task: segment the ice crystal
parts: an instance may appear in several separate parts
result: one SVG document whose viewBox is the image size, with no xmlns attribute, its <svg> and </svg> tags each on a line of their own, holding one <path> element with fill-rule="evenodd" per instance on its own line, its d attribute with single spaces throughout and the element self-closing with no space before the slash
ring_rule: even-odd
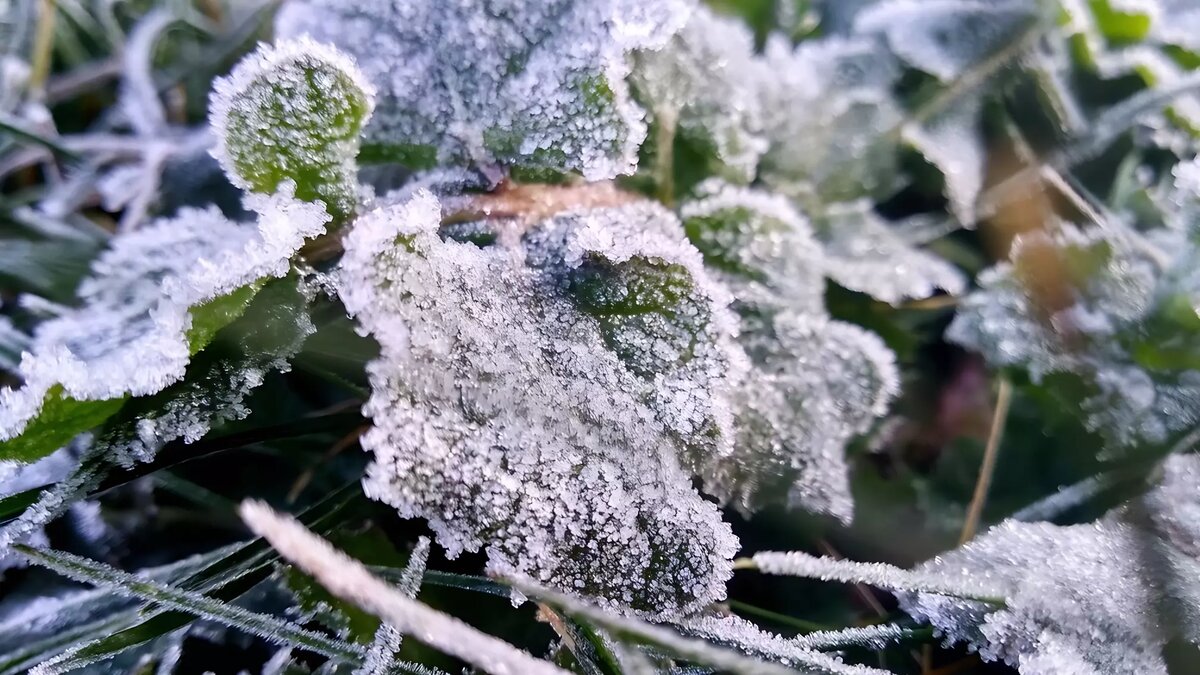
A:
<svg viewBox="0 0 1200 675">
<path fill-rule="evenodd" d="M 533 3 L 507 0 L 488 2 L 422 0 L 398 5 L 390 0 L 377 0 L 348 4 L 339 0 L 296 0 L 285 7 L 277 23 L 277 33 L 285 38 L 305 34 L 336 45 L 359 59 L 369 80 L 379 89 L 378 110 L 366 133 L 367 142 L 380 148 L 385 156 L 426 164 L 500 164 L 578 172 L 591 181 L 633 172 L 638 148 L 646 134 L 642 111 L 631 101 L 626 80 L 629 68 L 625 57 L 631 50 L 661 47 L 685 21 L 691 4 L 682 0 L 648 3 L 631 0 L 562 0 Z"/>
<path fill-rule="evenodd" d="M 405 203 L 363 214 L 347 237 L 338 286 L 346 307 L 381 345 L 381 357 L 368 366 L 373 393 L 364 410 L 375 422 L 361 444 L 375 455 L 364 482 L 368 495 L 394 505 L 404 517 L 426 517 L 449 555 L 484 548 L 492 571 L 527 574 L 579 594 L 649 613 L 680 613 L 722 597 L 736 541 L 714 507 L 693 490 L 683 464 L 698 451 L 688 443 L 702 438 L 701 454 L 707 450 L 722 408 L 705 365 L 696 380 L 682 377 L 668 358 L 687 343 L 682 358 L 706 364 L 709 328 L 719 325 L 722 306 L 700 302 L 708 285 L 676 222 L 673 238 L 666 235 L 673 218 L 660 208 L 639 205 L 565 213 L 527 232 L 527 244 L 481 246 L 439 237 L 439 201 L 422 189 Z M 639 310 L 605 322 L 606 309 L 625 306 Z M 682 298 L 680 313 L 655 315 Z M 637 236 L 618 238 L 631 228 L 644 228 Z M 662 276 L 662 264 L 681 268 Z"/>
<path fill-rule="evenodd" d="M 357 157 L 362 129 L 374 106 L 374 90 L 351 59 L 334 48 L 304 38 L 263 47 L 239 63 L 228 77 L 215 80 L 210 102 L 210 124 L 219 137 L 214 154 L 236 185 L 251 192 L 274 194 L 285 180 L 294 181 L 296 197 L 306 201 L 321 200 L 332 215 L 341 218 L 353 211 L 358 198 Z"/>
<path fill-rule="evenodd" d="M 660 135 L 674 133 L 712 151 L 727 168 L 730 178 L 748 182 L 754 178 L 760 157 L 768 146 L 762 134 L 762 112 L 758 103 L 765 73 L 760 60 L 755 57 L 754 37 L 745 24 L 737 20 L 721 17 L 702 6 L 696 9 L 685 28 L 664 49 L 640 52 L 636 59 L 634 85 Z"/>
<path fill-rule="evenodd" d="M 919 571 L 926 574 L 967 575 L 1004 586 L 1005 603 L 1002 608 L 926 593 L 901 594 L 902 607 L 917 618 L 931 622 L 951 642 L 965 642 L 986 660 L 1002 660 L 1018 667 L 1023 675 L 1075 672 L 1121 674 L 1168 672 L 1161 651 L 1173 627 L 1159 615 L 1165 598 L 1177 602 L 1186 617 L 1200 611 L 1194 583 L 1198 539 L 1194 521 L 1200 477 L 1195 456 L 1178 456 L 1167 460 L 1163 482 L 1133 505 L 1113 512 L 1095 524 L 1060 526 L 1006 521 L 966 546 L 923 565 Z M 1150 546 L 1167 550 L 1172 571 L 1181 572 L 1184 587 L 1161 584 L 1159 570 L 1144 554 L 1148 538 Z M 1130 524 L 1131 511 L 1147 511 L 1152 525 L 1148 531 Z"/>
<path fill-rule="evenodd" d="M 23 355 L 19 370 L 24 387 L 0 391 L 0 439 L 11 439 L 21 433 L 30 419 L 37 415 L 46 397 L 60 388 L 65 395 L 84 402 L 156 393 L 183 377 L 192 349 L 192 339 L 204 337 L 192 331 L 192 311 L 264 278 L 284 276 L 292 256 L 307 238 L 320 234 L 329 218 L 319 206 L 295 200 L 286 184 L 279 196 L 249 196 L 247 204 L 258 213 L 257 227 L 230 222 L 213 207 L 207 210 L 185 209 L 179 215 L 114 239 L 112 247 L 95 261 L 91 276 L 79 286 L 80 306 L 38 326 L 29 351 Z"/>
<path fill-rule="evenodd" d="M 1099 228 L 1083 231 L 1068 225 L 1049 233 L 1038 232 L 1017 238 L 1007 263 L 1003 263 L 979 275 L 980 291 L 968 296 L 947 334 L 949 338 L 984 354 L 993 365 L 1024 368 L 1036 382 L 1055 374 L 1080 378 L 1086 388 L 1082 404 L 1088 427 L 1102 432 L 1121 446 L 1144 440 L 1157 443 L 1195 423 L 1195 403 L 1200 400 L 1200 372 L 1188 368 L 1186 336 L 1174 333 L 1193 320 L 1188 288 L 1193 267 L 1187 245 L 1177 245 L 1181 257 L 1164 276 L 1157 255 L 1133 233 Z M 1160 330 L 1155 341 L 1146 337 L 1148 325 Z"/>
<path fill-rule="evenodd" d="M 712 183 L 701 186 L 702 197 L 682 206 L 685 229 L 714 272 L 734 292 L 735 306 L 742 318 L 738 339 L 753 364 L 737 396 L 737 441 L 732 455 L 714 457 L 704 472 L 706 489 L 750 512 L 784 495 L 788 504 L 850 520 L 853 508 L 844 456 L 845 444 L 883 413 L 899 382 L 893 356 L 877 337 L 859 328 L 829 319 L 823 304 L 824 275 L 842 261 L 829 261 L 812 236 L 810 225 L 783 198 L 748 189 Z"/>
</svg>

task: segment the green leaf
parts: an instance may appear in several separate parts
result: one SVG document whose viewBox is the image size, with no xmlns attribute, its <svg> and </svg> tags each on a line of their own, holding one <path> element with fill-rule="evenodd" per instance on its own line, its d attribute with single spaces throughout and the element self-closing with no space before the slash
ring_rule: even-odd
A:
<svg viewBox="0 0 1200 675">
<path fill-rule="evenodd" d="M 64 394 L 61 386 L 56 386 L 47 394 L 40 414 L 29 422 L 24 432 L 15 438 L 0 442 L 0 461 L 11 461 L 30 463 L 46 457 L 64 446 L 79 434 L 96 427 L 118 412 L 128 399 L 126 398 L 96 401 L 78 401 Z"/>
<path fill-rule="evenodd" d="M 65 394 L 61 385 L 55 385 L 46 395 L 40 413 L 29 422 L 21 435 L 6 441 L 0 441 L 0 460 L 29 463 L 48 456 L 82 433 L 99 426 L 119 412 L 130 397 L 105 400 L 77 400 Z M 240 288 L 232 293 L 192 309 L 193 325 L 187 336 L 191 354 L 195 355 L 206 347 L 220 330 L 241 316 L 261 287 L 261 282 Z"/>
<path fill-rule="evenodd" d="M 304 39 L 263 47 L 242 61 L 229 77 L 216 81 L 210 102 L 211 124 L 219 140 L 217 156 L 233 182 L 249 191 L 274 195 L 284 181 L 293 181 L 297 199 L 323 202 L 336 223 L 344 222 L 353 212 L 358 200 L 357 166 L 355 160 L 359 150 L 359 135 L 373 108 L 373 89 L 350 59 L 332 47 Z"/>
</svg>

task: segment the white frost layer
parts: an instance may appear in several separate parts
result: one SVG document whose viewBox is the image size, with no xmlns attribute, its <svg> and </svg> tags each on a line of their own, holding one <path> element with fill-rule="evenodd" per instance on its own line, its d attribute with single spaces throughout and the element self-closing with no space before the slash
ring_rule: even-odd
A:
<svg viewBox="0 0 1200 675">
<path fill-rule="evenodd" d="M 694 491 L 679 459 L 687 453 L 645 398 L 653 385 L 632 372 L 607 344 L 598 322 L 575 307 L 560 289 L 561 279 L 526 264 L 524 250 L 441 240 L 437 232 L 441 218 L 438 200 L 420 190 L 408 202 L 363 215 L 346 238 L 338 288 L 348 309 L 381 346 L 381 357 L 368 366 L 373 392 L 364 410 L 375 422 L 361 444 L 375 455 L 364 482 L 368 495 L 395 506 L 403 517 L 425 517 L 451 557 L 465 550 L 486 550 L 492 571 L 525 575 L 612 606 L 663 614 L 683 613 L 722 598 L 737 543 L 716 507 Z"/>
<path fill-rule="evenodd" d="M 79 288 L 80 307 L 38 326 L 30 350 L 23 355 L 19 370 L 24 387 L 0 391 L 0 440 L 15 438 L 38 413 L 49 390 L 60 384 L 66 395 L 79 400 L 101 400 L 154 393 L 181 379 L 190 358 L 188 340 L 192 308 L 259 280 L 286 275 L 291 258 L 307 238 L 321 234 L 329 218 L 320 205 L 296 201 L 287 189 L 273 197 L 250 195 L 246 204 L 259 214 L 256 227 L 232 223 L 213 208 L 205 210 L 187 209 L 175 216 L 113 239 L 112 247 L 94 262 L 91 276 Z"/>
<path fill-rule="evenodd" d="M 687 19 L 691 3 L 681 0 L 647 3 L 640 0 L 564 0 L 533 2 L 522 0 L 482 3 L 471 0 L 421 0 L 399 4 L 391 0 L 296 0 L 285 5 L 275 28 L 280 37 L 307 35 L 333 44 L 357 57 L 367 76 L 379 89 L 379 104 L 366 136 L 368 142 L 419 149 L 434 155 L 438 163 L 513 164 L 578 171 L 591 181 L 633 172 L 646 130 L 642 111 L 631 101 L 625 79 L 629 70 L 625 54 L 634 49 L 661 47 Z"/>
</svg>

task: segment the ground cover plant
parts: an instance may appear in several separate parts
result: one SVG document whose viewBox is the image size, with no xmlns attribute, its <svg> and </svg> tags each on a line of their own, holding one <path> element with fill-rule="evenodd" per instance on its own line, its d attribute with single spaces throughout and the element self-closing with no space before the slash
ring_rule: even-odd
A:
<svg viewBox="0 0 1200 675">
<path fill-rule="evenodd" d="M 1179 673 L 1200 664 L 1200 276 L 1200 8 L 1188 0 L 24 0 L 0 0 L 0 661 L 0 673 L 819 673 Z"/>
</svg>

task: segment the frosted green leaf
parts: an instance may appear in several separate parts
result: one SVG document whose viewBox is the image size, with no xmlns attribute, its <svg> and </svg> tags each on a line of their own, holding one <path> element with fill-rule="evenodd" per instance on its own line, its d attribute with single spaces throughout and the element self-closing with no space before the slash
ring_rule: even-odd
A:
<svg viewBox="0 0 1200 675">
<path fill-rule="evenodd" d="M 639 52 L 636 56 L 633 83 L 640 101 L 645 105 L 658 134 L 669 134 L 672 127 L 676 134 L 708 150 L 728 168 L 729 177 L 743 182 L 751 182 L 757 171 L 758 160 L 766 149 L 766 141 L 762 136 L 762 113 L 758 101 L 762 78 L 766 76 L 760 59 L 755 57 L 754 36 L 743 22 L 718 16 L 703 6 L 695 10 L 686 26 L 664 49 Z"/>
<path fill-rule="evenodd" d="M 911 65 L 946 81 L 952 80 L 1007 46 L 1011 45 L 1038 16 L 1038 2 L 1033 0 L 888 0 L 877 4 L 858 14 L 855 21 L 855 32 L 866 34 L 882 34 L 891 50 Z"/>
<path fill-rule="evenodd" d="M 831 205 L 814 222 L 817 239 L 823 243 L 826 259 L 826 269 L 830 278 L 845 288 L 865 293 L 890 304 L 897 304 L 907 298 L 927 298 L 940 289 L 954 296 L 965 291 L 966 281 L 962 273 L 951 264 L 932 254 L 921 250 L 904 240 L 900 233 L 875 213 L 867 200 Z"/>
<path fill-rule="evenodd" d="M 738 398 L 737 437 L 734 454 L 716 459 L 705 474 L 705 488 L 748 513 L 782 499 L 789 506 L 830 515 L 849 523 L 854 513 L 844 449 L 849 441 L 868 430 L 874 421 L 887 412 L 887 405 L 898 390 L 899 378 L 893 355 L 877 336 L 853 325 L 818 316 L 799 314 L 784 310 L 764 321 L 743 324 L 742 344 L 753 359 L 753 368 Z"/>
<path fill-rule="evenodd" d="M 685 230 L 714 273 L 734 292 L 734 306 L 741 318 L 738 340 L 753 364 L 735 400 L 737 440 L 731 455 L 714 458 L 703 473 L 706 490 L 750 513 L 775 500 L 849 521 L 853 510 L 844 455 L 845 443 L 863 432 L 885 410 L 899 383 L 893 355 L 876 336 L 849 324 L 830 320 L 823 306 L 824 274 L 832 269 L 812 235 L 809 224 L 784 198 L 712 181 L 701 186 L 699 199 L 686 203 L 681 209 Z"/>
<path fill-rule="evenodd" d="M 360 142 L 360 134 L 374 107 L 374 89 L 350 58 L 331 47 L 303 38 L 272 46 L 264 45 L 237 65 L 229 76 L 215 81 L 210 99 L 210 124 L 219 141 L 213 153 L 234 183 L 245 190 L 273 195 L 285 180 L 294 182 L 296 198 L 306 201 L 321 201 L 339 223 L 352 213 L 358 200 L 357 158 Z"/>
<path fill-rule="evenodd" d="M 718 180 L 710 180 L 697 187 L 696 198 L 681 205 L 681 215 L 687 235 L 695 247 L 703 254 L 705 264 L 734 294 L 738 311 L 744 316 L 771 312 L 783 305 L 798 312 L 819 314 L 824 312 L 824 254 L 814 237 L 810 223 L 784 198 L 758 190 L 730 185 Z"/>
<path fill-rule="evenodd" d="M 988 152 L 981 127 L 982 101 L 977 97 L 966 97 L 952 104 L 922 124 L 905 125 L 903 137 L 943 174 L 944 192 L 954 217 L 965 226 L 972 226 L 976 223 L 975 206 L 984 183 Z"/>
<path fill-rule="evenodd" d="M 284 276 L 290 268 L 290 259 L 307 238 L 321 234 L 329 217 L 319 206 L 295 200 L 287 185 L 277 197 L 251 196 L 247 204 L 258 213 L 257 226 L 229 222 L 214 207 L 206 210 L 185 209 L 175 216 L 113 239 L 112 247 L 94 262 L 92 275 L 79 286 L 80 306 L 37 327 L 30 350 L 23 356 L 19 370 L 24 386 L 0 391 L 0 440 L 26 443 L 33 439 L 19 438 L 31 421 L 36 421 L 45 402 L 57 396 L 84 404 L 153 394 L 182 379 L 192 353 L 204 346 L 204 338 L 238 315 L 253 294 L 245 289 L 265 279 Z M 224 299 L 232 294 L 238 300 L 231 304 Z"/>
<path fill-rule="evenodd" d="M 637 255 L 691 268 L 681 230 L 672 249 L 655 219 L 671 218 L 662 208 L 638 204 L 565 213 L 531 231 L 528 251 L 509 235 L 488 246 L 440 238 L 441 215 L 439 201 L 423 189 L 405 202 L 363 215 L 347 236 L 337 285 L 345 306 L 380 344 L 382 356 L 367 367 L 373 392 L 364 409 L 374 423 L 361 442 L 374 456 L 363 483 L 368 495 L 395 506 L 402 517 L 425 517 L 448 555 L 483 549 L 491 572 L 527 575 L 611 606 L 657 615 L 681 614 L 722 598 L 736 541 L 715 506 L 695 492 L 682 462 L 691 454 L 675 423 L 690 417 L 664 417 L 656 377 L 647 379 L 608 345 L 614 333 L 581 307 L 565 286 L 590 254 L 619 265 Z M 715 410 L 705 393 L 708 383 L 680 379 L 679 399 Z M 646 229 L 631 242 L 613 236 L 635 225 Z M 560 254 L 565 266 L 537 267 Z M 696 289 L 708 283 L 692 270 Z"/>
<path fill-rule="evenodd" d="M 868 38 L 830 38 L 793 45 L 777 37 L 768 41 L 763 57 L 763 65 L 772 76 L 764 81 L 760 99 L 763 112 L 763 133 L 770 145 L 760 164 L 759 177 L 770 187 L 790 197 L 797 198 L 806 208 L 822 202 L 846 200 L 885 192 L 895 186 L 898 174 L 894 143 L 882 141 L 905 117 L 892 91 L 902 71 L 895 57 L 878 41 Z"/>
<path fill-rule="evenodd" d="M 651 387 L 647 400 L 667 429 L 677 436 L 687 450 L 682 458 L 690 470 L 695 471 L 712 455 L 728 455 L 732 448 L 732 415 L 727 403 L 748 365 L 736 343 L 737 319 L 728 307 L 732 299 L 726 289 L 712 280 L 704 268 L 702 256 L 685 242 L 684 232 L 675 216 L 653 202 L 641 202 L 630 205 L 563 214 L 546 220 L 524 238 L 531 266 L 555 277 L 576 309 L 596 320 L 607 347 L 621 359 L 625 367 Z"/>
<path fill-rule="evenodd" d="M 633 172 L 646 129 L 642 111 L 632 103 L 625 80 L 629 70 L 625 55 L 632 50 L 659 48 L 685 23 L 691 4 L 682 0 L 648 3 L 632 0 L 493 0 L 489 2 L 424 0 L 399 4 L 389 0 L 348 3 L 338 0 L 299 0 L 286 5 L 277 22 L 277 34 L 285 38 L 305 34 L 333 44 L 356 57 L 379 92 L 378 110 L 366 131 L 366 142 L 382 155 L 411 164 L 490 164 L 578 172 L 591 181 Z"/>
<path fill-rule="evenodd" d="M 1195 267 L 1185 245 L 1180 259 L 1164 276 L 1154 256 L 1131 239 L 1132 234 L 1096 229 L 1085 231 L 1064 225 L 1051 234 L 1035 233 L 1017 238 L 1008 263 L 1003 263 L 979 275 L 980 290 L 967 297 L 947 333 L 948 338 L 983 354 L 995 366 L 1024 368 L 1036 382 L 1051 375 L 1069 375 L 1079 379 L 1085 387 L 1082 408 L 1085 426 L 1103 433 L 1120 447 L 1141 441 L 1162 442 L 1171 434 L 1191 427 L 1196 422 L 1196 405 L 1200 400 L 1200 371 L 1193 369 L 1197 363 L 1192 348 L 1197 321 L 1188 279 Z"/>
<path fill-rule="evenodd" d="M 986 661 L 1000 660 L 1018 668 L 1023 675 L 1047 675 L 1070 672 L 1123 675 L 1168 673 L 1161 651 L 1175 626 L 1162 621 L 1160 611 L 1165 595 L 1182 604 L 1181 609 L 1193 617 L 1198 609 L 1194 577 L 1182 577 L 1191 596 L 1160 582 L 1162 572 L 1143 555 L 1147 546 L 1167 553 L 1174 569 L 1189 574 L 1195 570 L 1198 538 L 1193 517 L 1200 506 L 1200 473 L 1195 456 L 1176 456 L 1165 462 L 1163 482 L 1142 499 L 1092 524 L 1061 526 L 1006 521 L 962 548 L 922 565 L 917 571 L 951 578 L 982 577 L 1004 587 L 1005 605 L 1001 607 L 926 593 L 901 593 L 901 608 L 918 619 L 928 621 L 950 642 L 964 642 Z M 1140 511 L 1147 513 L 1152 524 L 1148 531 L 1130 524 L 1130 518 Z"/>
<path fill-rule="evenodd" d="M 315 329 L 308 312 L 306 299 L 297 287 L 297 280 L 293 277 L 270 283 L 255 295 L 241 320 L 223 329 L 217 336 L 217 343 L 192 358 L 182 380 L 153 395 L 128 401 L 114 421 L 97 440 L 107 448 L 106 455 L 125 466 L 152 461 L 162 447 L 172 441 L 197 442 L 216 426 L 246 418 L 251 412 L 246 403 L 248 395 L 262 384 L 268 374 L 290 370 L 291 362 Z"/>
</svg>

